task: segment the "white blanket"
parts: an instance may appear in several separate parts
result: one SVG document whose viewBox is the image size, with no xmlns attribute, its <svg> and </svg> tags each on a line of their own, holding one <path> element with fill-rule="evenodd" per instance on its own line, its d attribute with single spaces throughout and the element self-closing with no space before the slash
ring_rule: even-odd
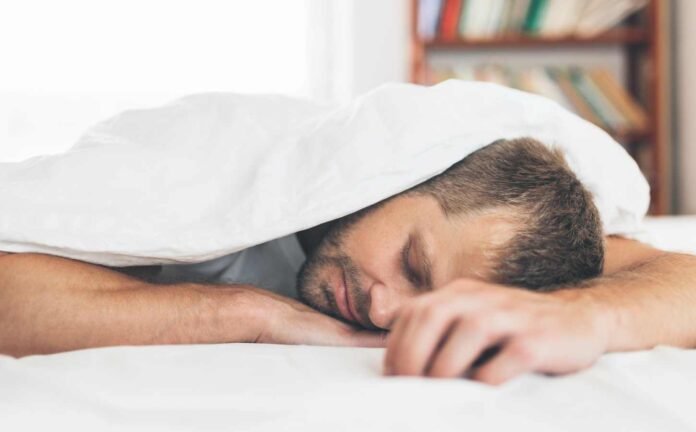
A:
<svg viewBox="0 0 696 432">
<path fill-rule="evenodd" d="M 547 99 L 487 83 L 449 81 L 430 88 L 404 84 L 385 85 L 341 107 L 331 107 L 283 97 L 218 94 L 193 95 L 156 108 L 127 111 L 90 128 L 68 153 L 36 158 L 20 163 L 0 164 L 0 251 L 43 252 L 108 265 L 128 265 L 202 261 L 215 258 L 349 214 L 428 179 L 472 152 L 500 138 L 529 136 L 565 150 L 570 165 L 593 193 L 607 233 L 634 233 L 649 204 L 648 186 L 635 163 L 609 135 Z"/>
</svg>

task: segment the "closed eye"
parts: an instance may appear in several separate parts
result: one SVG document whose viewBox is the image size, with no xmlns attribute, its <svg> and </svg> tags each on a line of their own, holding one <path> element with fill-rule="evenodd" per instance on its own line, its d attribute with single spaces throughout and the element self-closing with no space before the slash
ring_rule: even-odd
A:
<svg viewBox="0 0 696 432">
<path fill-rule="evenodd" d="M 422 288 L 423 281 L 421 277 L 417 271 L 412 267 L 410 263 L 410 259 L 411 251 L 413 247 L 413 237 L 409 236 L 401 251 L 401 267 L 404 277 L 410 282 L 417 288 Z"/>
</svg>

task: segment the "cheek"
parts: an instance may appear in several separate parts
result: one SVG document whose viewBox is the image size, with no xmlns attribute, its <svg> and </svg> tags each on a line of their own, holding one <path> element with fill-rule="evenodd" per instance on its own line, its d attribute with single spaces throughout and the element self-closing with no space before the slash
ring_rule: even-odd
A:
<svg viewBox="0 0 696 432">
<path fill-rule="evenodd" d="M 376 226 L 365 226 L 350 233 L 345 239 L 343 245 L 343 252 L 352 258 L 355 263 L 361 268 L 366 270 L 378 268 L 386 270 L 394 266 L 389 266 L 391 258 L 393 260 L 394 251 L 399 248 L 393 244 L 396 234 L 391 230 Z"/>
</svg>

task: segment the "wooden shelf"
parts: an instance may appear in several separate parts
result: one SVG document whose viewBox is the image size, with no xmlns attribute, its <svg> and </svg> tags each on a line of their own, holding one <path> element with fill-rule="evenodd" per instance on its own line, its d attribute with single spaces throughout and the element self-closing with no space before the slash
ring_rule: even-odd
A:
<svg viewBox="0 0 696 432">
<path fill-rule="evenodd" d="M 450 49 L 471 48 L 475 49 L 517 47 L 543 47 L 547 48 L 577 46 L 584 46 L 593 47 L 599 45 L 610 45 L 614 44 L 627 45 L 646 44 L 649 40 L 649 35 L 644 29 L 636 28 L 619 28 L 591 37 L 566 36 L 562 37 L 547 37 L 521 34 L 479 39 L 464 39 L 446 40 L 440 39 L 424 40 L 423 44 L 426 49 Z"/>
<path fill-rule="evenodd" d="M 616 140 L 622 143 L 631 143 L 649 139 L 652 137 L 651 131 L 647 130 L 628 130 L 624 131 L 607 131 Z"/>
<path fill-rule="evenodd" d="M 623 27 L 615 28 L 593 37 L 553 37 L 524 34 L 510 34 L 478 39 L 422 39 L 418 32 L 418 0 L 411 0 L 411 81 L 417 83 L 428 83 L 428 73 L 430 54 L 444 51 L 457 53 L 463 57 L 476 50 L 522 49 L 547 50 L 549 58 L 565 49 L 575 48 L 589 50 L 609 46 L 618 48 L 622 51 L 626 66 L 625 80 L 628 92 L 645 108 L 648 118 L 647 128 L 643 131 L 608 131 L 614 138 L 632 149 L 640 148 L 647 151 L 645 160 L 650 163 L 645 164 L 652 187 L 651 212 L 658 214 L 668 213 L 671 209 L 672 156 L 671 113 L 671 22 L 672 9 L 670 0 L 649 0 L 644 10 L 626 20 Z"/>
</svg>

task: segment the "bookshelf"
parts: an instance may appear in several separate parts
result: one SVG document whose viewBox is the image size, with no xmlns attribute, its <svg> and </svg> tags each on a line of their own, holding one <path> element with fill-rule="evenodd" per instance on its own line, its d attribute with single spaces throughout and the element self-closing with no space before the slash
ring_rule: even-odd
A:
<svg viewBox="0 0 696 432">
<path fill-rule="evenodd" d="M 623 58 L 625 75 L 622 80 L 627 94 L 636 101 L 645 113 L 645 126 L 634 130 L 606 130 L 621 143 L 638 163 L 651 185 L 651 214 L 666 214 L 672 211 L 672 168 L 671 79 L 670 0 L 649 0 L 646 6 L 624 19 L 620 25 L 588 37 L 577 36 L 572 34 L 555 36 L 530 34 L 523 32 L 504 32 L 490 37 L 466 37 L 459 34 L 455 37 L 443 37 L 438 31 L 433 37 L 423 38 L 419 31 L 419 0 L 411 0 L 411 32 L 410 61 L 411 81 L 420 84 L 434 84 L 429 62 L 433 54 L 444 52 L 458 57 L 482 51 L 513 50 L 541 52 L 552 61 L 555 52 L 567 50 L 596 50 L 602 47 L 618 47 Z"/>
</svg>

